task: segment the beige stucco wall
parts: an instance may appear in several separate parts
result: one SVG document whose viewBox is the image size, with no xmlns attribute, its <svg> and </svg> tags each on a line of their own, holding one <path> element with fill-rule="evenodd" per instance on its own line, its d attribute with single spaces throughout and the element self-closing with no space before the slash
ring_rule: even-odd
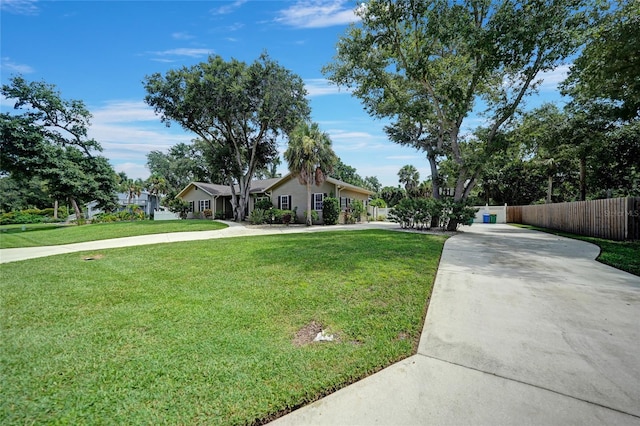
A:
<svg viewBox="0 0 640 426">
<path fill-rule="evenodd" d="M 297 207 L 297 222 L 305 222 L 304 213 L 307 208 L 307 197 L 308 197 L 306 185 L 301 185 L 297 179 L 289 177 L 286 182 L 282 183 L 272 191 L 271 198 L 274 207 L 278 208 L 278 197 L 284 195 L 289 195 L 292 197 L 291 204 L 292 202 L 291 211 Z M 311 193 L 322 193 L 328 196 L 341 197 L 346 197 L 363 201 L 366 208 L 368 195 L 360 193 L 350 190 L 337 188 L 335 184 L 324 182 L 321 186 L 311 185 Z M 344 223 L 344 214 L 340 214 L 340 223 Z M 320 222 L 322 221 L 322 211 L 318 211 Z M 360 220 L 366 221 L 366 212 Z"/>
<path fill-rule="evenodd" d="M 214 214 L 217 212 L 224 212 L 228 216 L 232 215 L 232 207 L 229 201 L 224 198 L 226 197 L 214 197 L 202 190 L 194 186 L 189 189 L 181 198 L 185 201 L 189 202 L 194 201 L 194 212 L 200 212 L 199 203 L 200 200 L 210 200 L 211 209 Z"/>
</svg>

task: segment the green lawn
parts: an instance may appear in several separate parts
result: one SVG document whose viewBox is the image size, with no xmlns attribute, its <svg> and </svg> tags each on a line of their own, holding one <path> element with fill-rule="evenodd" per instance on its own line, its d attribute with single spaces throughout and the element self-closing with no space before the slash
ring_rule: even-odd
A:
<svg viewBox="0 0 640 426">
<path fill-rule="evenodd" d="M 0 423 L 5 424 L 244 424 L 266 420 L 341 388 L 415 352 L 445 237 L 378 230 L 366 230 L 225 239 L 124 248 L 93 253 L 77 253 L 0 265 L 2 328 L 1 350 Z M 337 341 L 299 345 L 294 342 L 297 332 L 315 321 L 337 337 Z M 97 260 L 84 261 L 89 254 Z"/>
<path fill-rule="evenodd" d="M 601 252 L 597 260 L 608 265 L 631 273 L 640 276 L 640 241 L 615 241 L 592 237 L 582 236 L 560 231 L 528 225 L 512 224 L 515 226 L 550 233 L 561 236 L 581 240 L 595 244 L 601 248 Z"/>
<path fill-rule="evenodd" d="M 25 231 L 22 225 L 8 225 L 0 226 L 0 248 L 30 247 L 66 244 L 132 236 L 174 232 L 213 230 L 228 227 L 224 224 L 209 220 L 193 220 L 153 221 L 143 221 L 121 222 L 94 224 L 78 226 L 73 225 L 40 224 L 24 225 Z"/>
</svg>

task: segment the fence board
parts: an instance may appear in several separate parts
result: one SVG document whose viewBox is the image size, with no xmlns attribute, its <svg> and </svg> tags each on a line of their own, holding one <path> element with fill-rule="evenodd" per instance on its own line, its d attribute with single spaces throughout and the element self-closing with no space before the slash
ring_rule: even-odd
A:
<svg viewBox="0 0 640 426">
<path fill-rule="evenodd" d="M 552 229 L 564 231 L 580 235 L 591 236 L 614 240 L 640 240 L 640 197 L 630 197 L 626 198 L 608 199 L 567 203 L 522 206 L 507 206 L 507 222 L 527 224 Z"/>
</svg>

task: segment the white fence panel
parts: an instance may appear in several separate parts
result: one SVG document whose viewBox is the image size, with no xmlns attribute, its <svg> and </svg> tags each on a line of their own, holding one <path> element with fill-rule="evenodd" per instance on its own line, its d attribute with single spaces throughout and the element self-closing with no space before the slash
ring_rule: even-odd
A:
<svg viewBox="0 0 640 426">
<path fill-rule="evenodd" d="M 178 214 L 179 213 L 174 213 L 169 211 L 159 210 L 154 210 L 154 220 L 157 221 L 175 220 L 179 220 L 180 218 Z"/>
</svg>

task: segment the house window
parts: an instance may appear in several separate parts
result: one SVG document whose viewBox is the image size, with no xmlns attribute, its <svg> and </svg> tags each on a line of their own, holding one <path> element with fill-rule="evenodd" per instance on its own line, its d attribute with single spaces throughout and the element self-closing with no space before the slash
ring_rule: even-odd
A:
<svg viewBox="0 0 640 426">
<path fill-rule="evenodd" d="M 314 193 L 312 199 L 312 203 L 314 210 L 318 211 L 322 211 L 324 194 L 322 193 Z"/>
<path fill-rule="evenodd" d="M 341 211 L 345 211 L 346 210 L 350 207 L 351 201 L 351 199 L 347 197 L 340 197 L 340 205 Z"/>
<path fill-rule="evenodd" d="M 189 201 L 189 210 L 187 211 L 192 212 L 194 212 L 194 208 L 195 204 L 194 201 Z"/>
<path fill-rule="evenodd" d="M 291 196 L 287 195 L 283 195 L 279 196 L 279 209 L 284 210 L 290 210 L 291 208 Z"/>
<path fill-rule="evenodd" d="M 205 210 L 210 209 L 211 207 L 211 200 L 200 200 L 199 203 L 199 211 L 202 212 Z"/>
</svg>

